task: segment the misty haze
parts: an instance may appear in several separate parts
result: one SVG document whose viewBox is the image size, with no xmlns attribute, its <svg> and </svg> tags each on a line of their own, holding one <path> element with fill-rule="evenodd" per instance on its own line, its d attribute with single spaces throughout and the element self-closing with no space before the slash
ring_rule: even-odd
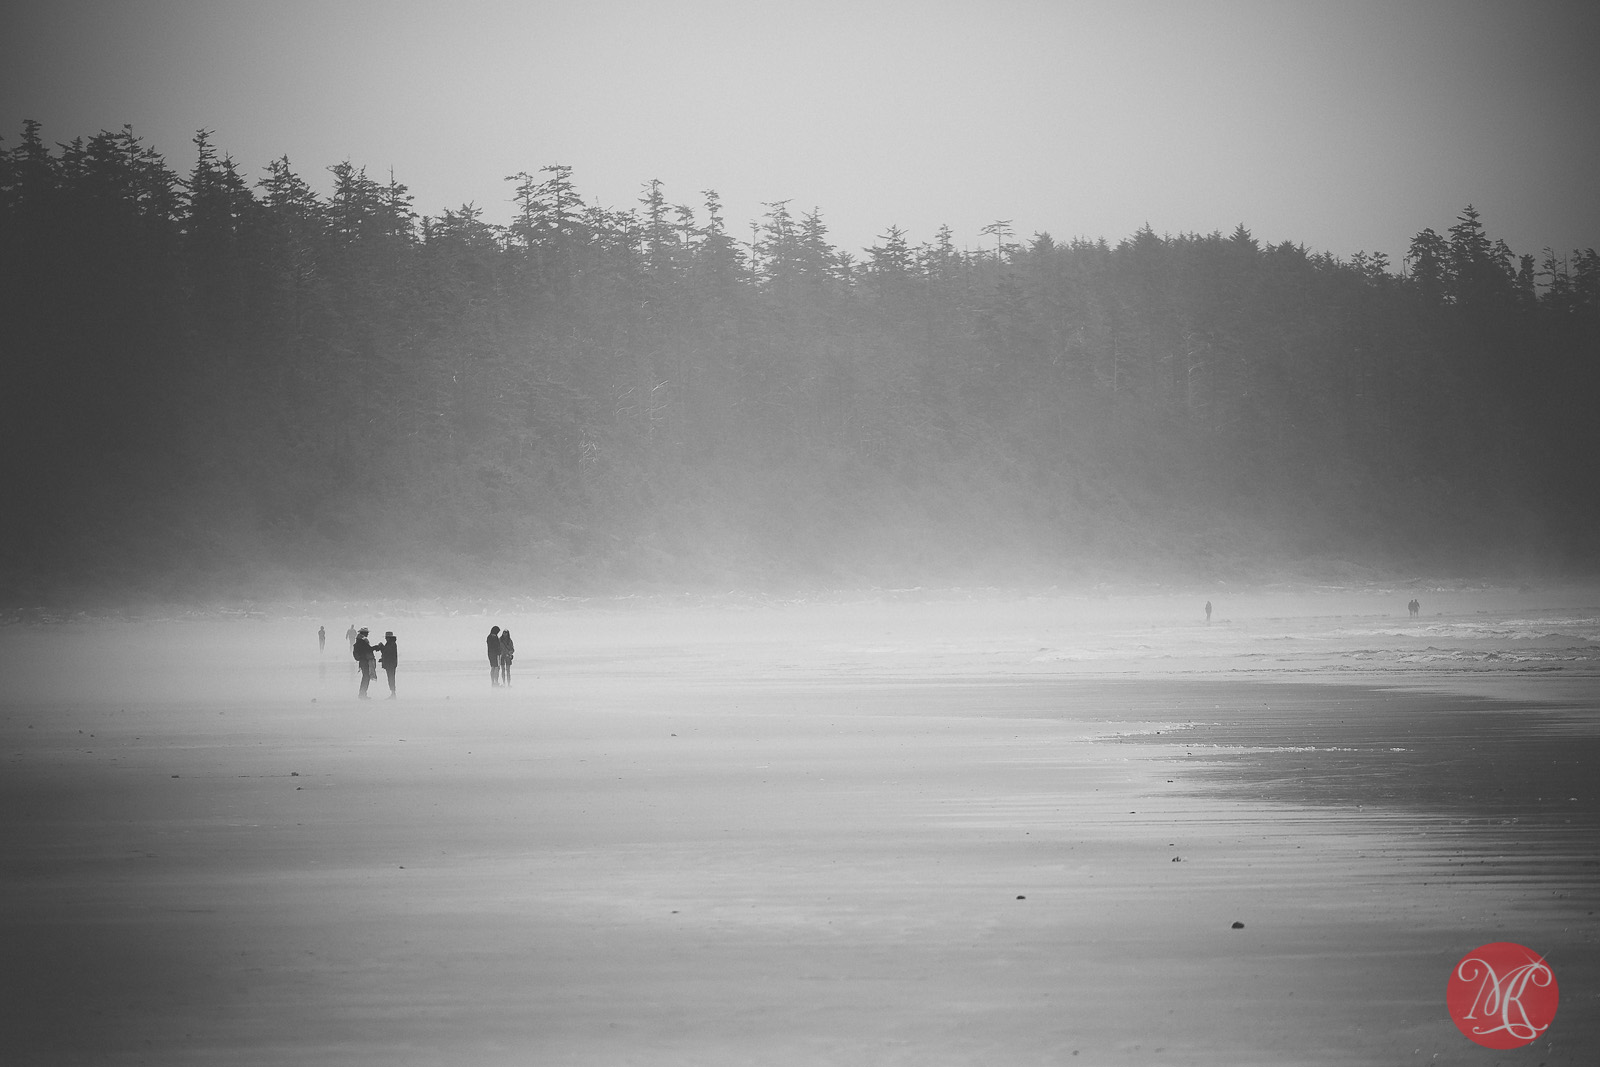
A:
<svg viewBox="0 0 1600 1067">
<path fill-rule="evenodd" d="M 1537 256 L 1508 249 L 1469 204 L 1446 234 L 1417 232 L 1402 276 L 1381 254 L 1343 260 L 1286 242 L 1265 247 L 1247 231 L 1065 242 L 992 223 L 985 247 L 958 249 L 947 229 L 916 246 L 895 226 L 858 258 L 831 245 L 823 216 L 773 203 L 742 244 L 713 194 L 677 207 L 655 181 L 625 210 L 588 206 L 568 166 L 508 178 L 517 213 L 509 227 L 486 224 L 472 205 L 419 218 L 404 183 L 340 163 L 323 198 L 282 159 L 253 181 L 201 133 L 197 164 L 182 177 L 129 129 L 76 140 L 53 153 L 32 123 L 7 158 L 7 480 L 28 503 L 6 523 L 6 584 L 24 599 L 58 591 L 97 599 L 515 592 L 565 593 L 1057 581 L 1075 585 L 1122 577 L 1244 581 L 1468 574 L 1510 578 L 1588 573 L 1596 560 L 1600 426 L 1590 408 L 1600 382 L 1600 261 L 1593 249 Z"/>
<path fill-rule="evenodd" d="M 1406 124 L 1448 92 L 1452 56 L 1429 50 L 1387 118 L 1377 80 L 1440 20 L 1439 12 L 1202 6 L 1157 17 L 1095 6 L 997 5 L 1015 56 L 968 67 L 983 20 L 958 5 L 854 14 L 822 4 L 783 41 L 773 14 L 701 3 L 671 32 L 641 8 L 606 50 L 604 15 L 481 3 L 443 29 L 432 5 L 401 3 L 381 28 L 368 4 L 215 14 L 183 1 L 175 10 L 86 27 L 80 5 L 2 17 L 63 53 L 125 33 L 131 58 L 49 66 L 32 50 L 0 82 L 15 131 L 0 144 L 0 695 L 0 1062 L 24 1064 L 1357 1064 L 1406 1061 L 1589 1063 L 1600 1044 L 1600 778 L 1600 256 L 1584 172 L 1594 75 L 1569 73 L 1600 21 L 1552 4 L 1540 32 L 1568 74 L 1539 120 L 1451 111 L 1431 141 Z M 1498 1033 L 1449 1000 L 1475 949 L 1526 945 L 1537 989 L 1508 999 Z M 1524 205 L 1478 141 L 1442 149 L 1452 125 L 1522 130 L 1561 161 Z M 1105 85 L 1147 34 L 1145 104 L 1087 119 L 1085 70 Z M 1239 26 L 1258 59 L 1157 74 L 1196 35 Z M 1264 81 L 1300 48 L 1319 75 L 1358 63 L 1343 103 Z M 1509 7 L 1472 3 L 1447 40 L 1536 39 Z M 403 166 L 287 154 L 338 131 L 422 169 L 420 195 Z M 241 62 L 214 106 L 242 129 L 164 139 Z M 502 81 L 508 40 L 562 89 Z M 1367 234 L 1367 250 L 1327 249 L 1285 228 L 1296 211 L 1312 233 Z M 1026 38 L 1072 41 L 1086 42 L 1065 75 Z M 663 169 L 618 175 L 621 146 L 659 150 Z M 1194 220 L 1079 234 L 1113 205 L 1118 217 Z M 300 101 L 248 64 L 306 70 Z M 1202 155 L 1173 116 L 1212 115 Z M 483 100 L 504 98 L 501 142 L 483 135 Z M 433 42 L 438 55 L 403 79 L 392 64 Z M 696 168 L 716 165 L 752 187 L 709 188 Z M 940 226 L 926 193 L 961 189 Z M 1024 167 L 1009 153 L 1036 133 L 1040 156 Z M 722 54 L 739 78 L 699 80 Z"/>
</svg>

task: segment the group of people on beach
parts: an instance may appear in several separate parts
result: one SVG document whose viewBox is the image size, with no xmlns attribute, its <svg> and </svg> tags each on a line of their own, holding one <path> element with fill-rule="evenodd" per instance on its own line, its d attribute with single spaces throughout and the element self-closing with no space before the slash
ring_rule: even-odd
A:
<svg viewBox="0 0 1600 1067">
<path fill-rule="evenodd" d="M 398 665 L 398 649 L 396 636 L 393 631 L 387 631 L 382 643 L 375 645 L 369 640 L 370 629 L 351 623 L 346 633 L 347 648 L 360 671 L 359 699 L 370 699 L 368 689 L 380 666 L 386 672 L 390 699 L 396 698 L 396 672 Z M 510 685 L 510 671 L 515 652 L 511 632 L 494 625 L 488 635 L 486 644 L 492 686 Z M 326 628 L 320 625 L 317 632 L 319 651 L 324 651 L 326 646 Z"/>
</svg>

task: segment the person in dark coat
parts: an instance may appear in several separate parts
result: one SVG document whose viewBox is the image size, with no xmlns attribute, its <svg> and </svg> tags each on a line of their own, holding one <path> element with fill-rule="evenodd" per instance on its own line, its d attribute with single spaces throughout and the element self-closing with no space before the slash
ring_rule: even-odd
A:
<svg viewBox="0 0 1600 1067">
<path fill-rule="evenodd" d="M 368 688 L 376 673 L 375 654 L 368 638 L 369 628 L 363 627 L 358 632 L 352 647 L 352 654 L 360 669 L 361 681 L 360 679 L 359 699 L 369 699 Z"/>
<path fill-rule="evenodd" d="M 500 645 L 501 651 L 500 664 L 502 681 L 506 686 L 510 686 L 510 669 L 514 655 L 515 649 L 509 630 L 503 630 L 500 636 Z"/>
<path fill-rule="evenodd" d="M 501 666 L 500 627 L 497 625 L 492 628 L 487 637 L 486 641 L 488 661 L 490 666 L 491 682 L 493 686 L 499 686 L 501 677 Z"/>
<path fill-rule="evenodd" d="M 319 645 L 319 652 L 325 651 L 326 633 L 325 626 L 319 625 L 318 635 Z"/>
<path fill-rule="evenodd" d="M 398 664 L 398 651 L 396 638 L 394 632 L 390 631 L 385 634 L 385 641 L 377 650 L 381 658 L 381 665 L 387 676 L 388 685 L 390 690 L 389 699 L 394 699 L 396 695 L 395 675 Z"/>
</svg>

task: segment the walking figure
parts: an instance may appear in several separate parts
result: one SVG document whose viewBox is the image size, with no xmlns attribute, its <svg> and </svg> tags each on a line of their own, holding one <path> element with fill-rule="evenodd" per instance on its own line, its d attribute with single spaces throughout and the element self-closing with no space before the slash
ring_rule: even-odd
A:
<svg viewBox="0 0 1600 1067">
<path fill-rule="evenodd" d="M 325 626 L 319 625 L 318 634 L 319 648 L 319 652 L 325 651 L 326 633 Z"/>
<path fill-rule="evenodd" d="M 358 633 L 352 622 L 346 633 L 347 648 L 353 650 Z"/>
<path fill-rule="evenodd" d="M 1208 600 L 1205 604 L 1204 609 L 1207 624 L 1210 622 L 1213 609 L 1212 603 Z"/>
<path fill-rule="evenodd" d="M 486 647 L 492 686 L 498 687 L 501 683 L 501 660 L 500 627 L 497 625 L 491 628 L 486 640 Z"/>
<path fill-rule="evenodd" d="M 1408 612 L 1410 616 L 1417 616 L 1420 612 L 1420 602 L 1414 598 L 1408 603 Z"/>
<path fill-rule="evenodd" d="M 500 636 L 500 671 L 503 684 L 510 687 L 510 670 L 515 650 L 509 630 L 503 630 Z"/>
<path fill-rule="evenodd" d="M 395 675 L 398 664 L 398 651 L 396 638 L 394 632 L 390 631 L 385 634 L 385 641 L 377 650 L 381 657 L 381 665 L 387 676 L 388 685 L 390 692 L 388 699 L 394 699 L 396 695 Z"/>
<path fill-rule="evenodd" d="M 358 632 L 352 646 L 352 655 L 360 669 L 360 686 L 358 695 L 359 699 L 369 699 L 368 688 L 376 673 L 375 656 L 374 651 L 368 639 L 369 628 L 363 627 Z"/>
</svg>

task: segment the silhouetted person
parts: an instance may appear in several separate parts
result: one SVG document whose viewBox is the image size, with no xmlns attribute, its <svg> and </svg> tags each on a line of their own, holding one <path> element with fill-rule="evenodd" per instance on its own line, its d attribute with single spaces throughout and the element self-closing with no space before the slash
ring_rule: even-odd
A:
<svg viewBox="0 0 1600 1067">
<path fill-rule="evenodd" d="M 364 627 L 358 631 L 352 646 L 352 654 L 360 669 L 360 687 L 358 695 L 359 699 L 369 699 L 368 687 L 376 672 L 374 651 L 368 640 L 369 629 Z"/>
<path fill-rule="evenodd" d="M 394 632 L 390 631 L 385 634 L 385 641 L 377 650 L 381 658 L 381 665 L 387 676 L 388 685 L 390 690 L 389 699 L 395 698 L 396 694 L 395 674 L 398 664 L 398 651 L 396 638 Z"/>
<path fill-rule="evenodd" d="M 500 636 L 500 643 L 501 653 L 500 660 L 501 678 L 506 687 L 510 685 L 510 670 L 515 650 L 509 630 L 503 630 Z"/>
<path fill-rule="evenodd" d="M 1408 611 L 1410 616 L 1417 616 L 1420 612 L 1420 602 L 1414 598 L 1408 603 Z"/>
<path fill-rule="evenodd" d="M 358 635 L 353 623 L 352 623 L 346 633 L 347 648 L 353 651 L 354 645 Z"/>
<path fill-rule="evenodd" d="M 487 654 L 490 668 L 492 686 L 500 686 L 501 663 L 500 654 L 500 626 L 493 626 L 486 639 Z"/>
<path fill-rule="evenodd" d="M 1205 604 L 1204 609 L 1207 623 L 1210 622 L 1213 609 L 1212 603 L 1208 600 Z"/>
<path fill-rule="evenodd" d="M 326 633 L 325 626 L 319 625 L 318 633 L 319 647 L 319 652 L 325 651 Z"/>
</svg>

